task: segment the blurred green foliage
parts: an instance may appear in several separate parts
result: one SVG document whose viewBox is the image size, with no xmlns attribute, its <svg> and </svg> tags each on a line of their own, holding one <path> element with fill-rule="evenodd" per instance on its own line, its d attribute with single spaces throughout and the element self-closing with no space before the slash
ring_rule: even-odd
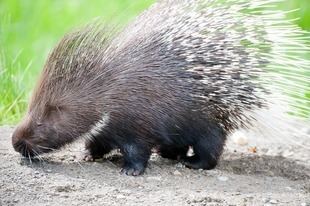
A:
<svg viewBox="0 0 310 206">
<path fill-rule="evenodd" d="M 0 124 L 12 124 L 19 120 L 25 111 L 30 92 L 49 52 L 56 43 L 65 33 L 90 21 L 97 17 L 101 17 L 106 21 L 116 21 L 120 23 L 125 23 L 149 6 L 154 1 L 152 0 L 72 0 L 67 1 L 59 0 L 0 0 L 0 87 Z"/>
<path fill-rule="evenodd" d="M 40 70 L 42 68 L 49 51 L 62 36 L 73 28 L 84 24 L 99 16 L 106 21 L 115 21 L 125 23 L 149 6 L 155 0 L 70 0 L 66 1 L 60 0 L 1 0 L 0 3 L 0 109 L 0 124 L 12 124 L 21 118 L 26 108 L 26 103 L 32 88 Z M 297 11 L 288 15 L 288 18 L 294 19 L 298 17 L 297 23 L 304 29 L 310 30 L 310 4 L 309 0 L 288 0 L 279 6 L 282 10 L 300 9 Z M 310 91 L 306 94 L 310 100 Z"/>
<path fill-rule="evenodd" d="M 280 8 L 283 10 L 287 11 L 296 10 L 296 11 L 291 13 L 286 16 L 291 19 L 297 19 L 297 24 L 303 29 L 310 31 L 310 1 L 308 0 L 287 0 L 282 3 L 281 2 Z"/>
</svg>

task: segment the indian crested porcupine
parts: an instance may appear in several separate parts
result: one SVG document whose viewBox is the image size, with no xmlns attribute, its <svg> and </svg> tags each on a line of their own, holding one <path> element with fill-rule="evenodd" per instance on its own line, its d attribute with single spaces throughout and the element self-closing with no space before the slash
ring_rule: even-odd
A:
<svg viewBox="0 0 310 206">
<path fill-rule="evenodd" d="M 119 148 L 124 158 L 122 171 L 128 175 L 139 175 L 145 170 L 152 148 L 156 147 L 163 157 L 180 160 L 187 167 L 197 169 L 211 169 L 215 167 L 222 152 L 227 135 L 236 129 L 250 126 L 255 119 L 252 113 L 258 109 L 268 106 L 270 93 L 291 84 L 289 79 L 283 81 L 280 71 L 293 78 L 297 76 L 294 71 L 306 69 L 305 63 L 285 52 L 304 52 L 308 49 L 303 47 L 301 42 L 305 41 L 304 33 L 289 22 L 285 21 L 282 13 L 272 10 L 272 5 L 279 1 L 271 0 L 227 0 L 224 5 L 221 0 L 167 0 L 157 2 L 121 31 L 96 24 L 88 26 L 67 35 L 61 40 L 49 56 L 30 102 L 28 112 L 13 134 L 12 140 L 15 150 L 26 156 L 34 156 L 55 150 L 81 137 L 86 137 L 86 148 L 91 159 L 100 157 L 114 149 Z M 194 156 L 186 156 L 189 147 L 193 148 Z M 275 72 L 276 68 L 284 68 Z"/>
</svg>

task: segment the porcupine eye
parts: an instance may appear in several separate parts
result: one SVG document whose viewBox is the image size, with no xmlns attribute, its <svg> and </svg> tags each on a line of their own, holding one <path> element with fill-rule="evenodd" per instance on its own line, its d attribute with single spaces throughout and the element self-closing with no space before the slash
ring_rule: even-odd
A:
<svg viewBox="0 0 310 206">
<path fill-rule="evenodd" d="M 48 152 L 52 151 L 62 145 L 62 142 L 58 142 L 62 139 L 65 139 L 61 135 L 62 128 L 64 123 L 64 116 L 66 113 L 61 106 L 46 105 L 43 112 L 41 117 L 37 119 L 34 123 L 33 132 L 33 136 L 29 139 L 29 143 L 32 145 L 32 149 L 36 152 L 33 153 L 39 154 Z"/>
<path fill-rule="evenodd" d="M 53 123 L 59 121 L 64 110 L 62 106 L 48 105 L 47 104 L 44 114 L 44 119 L 48 122 Z M 43 124 L 43 122 L 38 122 L 39 123 L 38 127 L 39 126 Z"/>
</svg>

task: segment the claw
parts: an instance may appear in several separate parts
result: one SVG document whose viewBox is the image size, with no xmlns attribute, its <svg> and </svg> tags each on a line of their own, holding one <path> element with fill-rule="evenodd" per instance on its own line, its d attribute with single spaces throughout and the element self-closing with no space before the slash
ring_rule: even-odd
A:
<svg viewBox="0 0 310 206">
<path fill-rule="evenodd" d="M 87 151 L 87 153 L 86 151 L 82 159 L 87 162 L 91 162 L 95 161 L 95 157 L 94 159 L 93 155 L 89 154 L 91 153 Z"/>
<path fill-rule="evenodd" d="M 134 168 L 122 168 L 120 172 L 121 174 L 125 174 L 129 176 L 136 176 L 141 175 L 144 171 L 145 170 Z"/>
</svg>

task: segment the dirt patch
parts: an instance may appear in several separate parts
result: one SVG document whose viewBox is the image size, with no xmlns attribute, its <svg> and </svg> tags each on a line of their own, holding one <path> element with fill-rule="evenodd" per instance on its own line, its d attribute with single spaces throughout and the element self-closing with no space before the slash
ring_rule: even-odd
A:
<svg viewBox="0 0 310 206">
<path fill-rule="evenodd" d="M 212 171 L 196 170 L 191 170 L 183 167 L 180 163 L 172 161 L 153 155 L 145 174 L 138 177 L 130 177 L 119 174 L 121 159 L 115 155 L 109 158 L 95 162 L 87 162 L 81 161 L 82 143 L 77 143 L 58 152 L 44 156 L 43 160 L 28 160 L 23 158 L 12 149 L 10 137 L 13 128 L 7 127 L 1 127 L 0 135 L 0 205 L 136 205 L 210 205 L 214 206 L 219 205 L 310 205 L 310 183 L 309 150 L 300 147 L 288 148 L 284 145 L 275 147 L 267 143 L 254 143 L 258 149 L 256 153 L 247 149 L 252 144 L 245 146 L 239 146 L 229 141 L 226 150 L 218 167 Z M 282 153 L 289 150 L 288 158 Z"/>
</svg>

